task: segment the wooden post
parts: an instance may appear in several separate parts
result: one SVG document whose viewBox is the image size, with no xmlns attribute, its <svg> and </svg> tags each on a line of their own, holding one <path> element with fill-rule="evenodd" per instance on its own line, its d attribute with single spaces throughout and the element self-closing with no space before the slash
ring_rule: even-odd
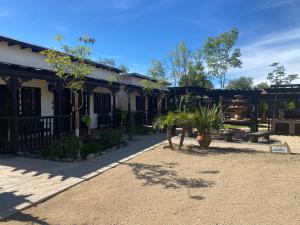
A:
<svg viewBox="0 0 300 225">
<path fill-rule="evenodd" d="M 19 131 L 19 109 L 18 96 L 19 92 L 20 82 L 17 77 L 13 76 L 11 76 L 8 81 L 8 87 L 9 87 L 11 91 L 12 109 L 12 113 L 13 117 L 11 126 L 11 130 L 10 137 L 12 149 L 11 148 L 12 153 L 17 153 L 18 149 Z"/>
<path fill-rule="evenodd" d="M 251 110 L 250 121 L 250 128 L 251 132 L 257 132 L 258 130 L 258 122 L 257 118 L 258 110 L 258 96 L 251 96 L 250 99 Z"/>
</svg>

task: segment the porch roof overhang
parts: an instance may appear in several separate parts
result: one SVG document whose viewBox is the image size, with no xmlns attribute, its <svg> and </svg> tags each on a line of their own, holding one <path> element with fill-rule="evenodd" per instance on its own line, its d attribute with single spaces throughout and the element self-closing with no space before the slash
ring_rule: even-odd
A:
<svg viewBox="0 0 300 225">
<path fill-rule="evenodd" d="M 20 46 L 21 49 L 31 49 L 32 52 L 38 53 L 45 50 L 46 50 L 50 49 L 48 48 L 33 44 L 17 40 L 8 37 L 2 36 L 0 36 L 0 42 L 7 42 L 9 46 L 11 46 L 15 45 Z M 97 68 L 105 69 L 106 70 L 113 71 L 117 73 L 120 73 L 124 71 L 121 69 L 106 65 L 89 60 L 87 60 L 87 63 L 89 63 L 96 67 Z"/>
<path fill-rule="evenodd" d="M 50 81 L 60 81 L 62 80 L 58 78 L 53 71 L 38 68 L 19 65 L 2 62 L 0 62 L 0 77 L 3 76 L 13 76 L 26 79 L 26 80 L 37 79 L 45 80 Z M 106 80 L 87 77 L 86 80 L 85 84 L 95 87 L 107 87 L 116 88 L 120 87 L 120 83 L 116 82 L 111 82 L 111 83 Z M 142 87 L 129 84 L 126 85 L 129 91 L 142 91 Z"/>
<path fill-rule="evenodd" d="M 226 90 L 218 89 L 206 89 L 206 88 L 190 86 L 191 87 L 170 87 L 169 90 L 176 95 L 183 95 L 188 94 L 204 96 L 212 97 L 223 96 L 227 97 L 228 96 L 241 95 L 247 97 L 245 96 L 250 96 L 257 95 L 255 96 L 262 94 L 262 90 L 256 89 L 248 89 L 244 90 L 238 89 L 224 89 Z"/>
</svg>

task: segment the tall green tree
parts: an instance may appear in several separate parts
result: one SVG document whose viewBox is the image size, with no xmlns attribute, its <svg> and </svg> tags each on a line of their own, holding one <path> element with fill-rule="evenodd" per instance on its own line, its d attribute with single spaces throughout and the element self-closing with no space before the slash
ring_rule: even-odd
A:
<svg viewBox="0 0 300 225">
<path fill-rule="evenodd" d="M 168 85 L 166 68 L 163 62 L 159 60 L 153 60 L 151 66 L 148 71 L 148 75 L 153 78 L 156 79 L 156 83 L 150 80 L 143 80 L 140 82 L 145 92 L 150 94 L 152 91 L 157 90 L 159 91 L 158 102 L 158 111 L 161 112 L 162 104 L 163 99 L 165 96 L 166 89 Z"/>
<path fill-rule="evenodd" d="M 239 89 L 243 90 L 250 89 L 253 87 L 253 78 L 244 76 L 242 76 L 238 78 L 233 80 L 229 81 L 227 86 L 225 87 L 228 89 Z"/>
<path fill-rule="evenodd" d="M 269 88 L 269 84 L 266 82 L 262 82 L 260 83 L 256 85 L 255 84 L 255 88 L 260 89 L 264 89 Z"/>
<path fill-rule="evenodd" d="M 159 60 L 152 60 L 151 65 L 151 66 L 148 70 L 148 75 L 154 78 L 155 79 L 163 79 L 165 80 L 167 75 L 167 71 L 165 66 L 163 62 Z"/>
<path fill-rule="evenodd" d="M 274 63 L 270 65 L 273 69 L 273 71 L 268 74 L 267 79 L 272 85 L 278 85 L 287 84 L 291 84 L 291 82 L 299 78 L 299 75 L 297 74 L 286 74 L 286 71 L 284 66 L 277 62 Z"/>
<path fill-rule="evenodd" d="M 95 44 L 95 39 L 91 38 L 86 35 L 82 35 L 79 39 L 79 43 L 74 46 L 70 46 L 62 43 L 63 39 L 63 36 L 57 34 L 56 39 L 60 46 L 59 50 L 48 49 L 40 53 L 46 56 L 45 60 L 51 67 L 55 73 L 65 84 L 65 86 L 71 90 L 74 97 L 75 123 L 75 128 L 76 136 L 79 136 L 80 122 L 79 111 L 82 106 L 79 106 L 79 94 L 83 88 L 84 83 L 87 75 L 91 74 L 94 68 L 89 61 L 90 56 L 91 58 L 92 50 L 91 45 Z"/>
<path fill-rule="evenodd" d="M 186 77 L 181 77 L 179 84 L 181 86 L 193 86 L 207 88 L 211 88 L 213 87 L 212 83 L 209 78 L 205 72 L 205 69 L 203 63 L 202 51 L 198 50 L 197 54 L 193 54 L 193 58 L 191 60 L 189 64 L 188 73 Z"/>
<path fill-rule="evenodd" d="M 221 88 L 224 89 L 226 84 L 226 74 L 230 68 L 234 68 L 241 67 L 242 63 L 241 59 L 241 52 L 239 48 L 233 48 L 238 38 L 239 34 L 238 29 L 234 28 L 228 32 L 225 32 L 220 35 L 216 37 L 209 37 L 206 42 L 203 50 L 204 56 L 210 75 L 219 79 Z"/>
<path fill-rule="evenodd" d="M 169 55 L 169 59 L 170 65 L 171 70 L 170 71 L 171 79 L 174 79 L 175 86 L 177 85 L 176 81 L 180 80 L 183 86 L 187 86 L 188 80 L 188 73 L 194 59 L 194 55 L 191 49 L 188 48 L 184 42 L 180 42 L 176 47 Z"/>
</svg>

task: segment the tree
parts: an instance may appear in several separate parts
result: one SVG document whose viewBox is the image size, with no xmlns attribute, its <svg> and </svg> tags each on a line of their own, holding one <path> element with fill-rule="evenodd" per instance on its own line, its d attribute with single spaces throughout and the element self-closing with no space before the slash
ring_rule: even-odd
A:
<svg viewBox="0 0 300 225">
<path fill-rule="evenodd" d="M 152 60 L 151 65 L 151 66 L 148 70 L 148 75 L 154 78 L 155 79 L 166 79 L 166 73 L 167 75 L 166 69 L 162 61 L 158 60 Z"/>
<path fill-rule="evenodd" d="M 231 31 L 222 33 L 219 37 L 209 37 L 205 43 L 203 51 L 207 66 L 209 70 L 209 74 L 214 77 L 220 80 L 220 86 L 223 90 L 225 88 L 226 80 L 226 75 L 227 71 L 231 68 L 235 68 L 239 67 L 240 68 L 242 64 L 240 57 L 241 57 L 241 53 L 239 48 L 233 48 L 238 38 L 239 34 L 237 29 L 233 28 Z"/>
<path fill-rule="evenodd" d="M 182 42 L 177 45 L 177 46 L 169 55 L 170 70 L 171 80 L 172 78 L 176 86 L 177 79 L 181 81 L 182 86 L 187 86 L 188 78 L 188 72 L 191 66 L 193 59 L 193 52 L 189 49 L 187 48 L 186 43 Z"/>
<path fill-rule="evenodd" d="M 120 66 L 119 64 L 119 69 L 120 69 L 124 72 L 122 73 L 128 74 L 130 70 L 126 65 L 122 64 Z"/>
<path fill-rule="evenodd" d="M 266 82 L 262 82 L 260 83 L 255 86 L 255 88 L 260 89 L 264 89 L 269 88 L 269 84 Z"/>
<path fill-rule="evenodd" d="M 297 79 L 298 79 L 299 75 L 297 74 L 291 74 L 287 75 L 284 66 L 277 62 L 274 63 L 270 65 L 273 69 L 273 71 L 268 74 L 267 79 L 272 85 L 276 85 L 276 86 L 284 84 L 291 84 L 291 82 Z"/>
<path fill-rule="evenodd" d="M 129 69 L 126 65 L 122 64 L 121 64 L 117 66 L 117 65 L 114 59 L 112 58 L 105 58 L 101 59 L 101 58 L 97 60 L 98 63 L 113 67 L 117 67 L 122 70 L 123 70 L 123 73 L 129 73 Z"/>
<path fill-rule="evenodd" d="M 49 49 L 42 52 L 46 57 L 45 61 L 51 66 L 55 73 L 65 84 L 65 86 L 71 90 L 74 97 L 75 124 L 75 130 L 76 136 L 79 136 L 80 122 L 79 111 L 82 106 L 79 106 L 79 93 L 83 88 L 84 82 L 87 75 L 91 74 L 94 68 L 89 61 L 92 51 L 91 45 L 95 43 L 95 39 L 91 38 L 86 35 L 82 35 L 79 39 L 79 44 L 75 45 L 74 47 L 66 45 L 62 43 L 63 36 L 57 34 L 56 39 L 60 45 L 60 51 Z"/>
<path fill-rule="evenodd" d="M 189 64 L 188 73 L 186 77 L 181 77 L 179 84 L 181 86 L 193 86 L 207 88 L 211 88 L 213 87 L 212 83 L 208 78 L 204 70 L 205 69 L 203 65 L 202 53 L 201 50 L 198 50 L 198 53 L 193 55 L 193 57 L 190 62 Z"/>
<path fill-rule="evenodd" d="M 97 62 L 101 64 L 103 64 L 109 66 L 115 67 L 116 65 L 115 60 L 111 58 L 105 58 L 101 59 L 98 59 Z"/>
<path fill-rule="evenodd" d="M 166 69 L 162 61 L 158 60 L 154 60 L 153 59 L 152 64 L 148 71 L 148 75 L 156 79 L 156 82 L 148 80 L 143 80 L 140 82 L 145 92 L 150 93 L 154 90 L 158 90 L 159 91 L 158 102 L 158 111 L 161 112 L 162 101 L 165 96 L 165 92 L 168 85 L 167 78 L 166 79 L 167 74 L 166 73 Z"/>
<path fill-rule="evenodd" d="M 229 81 L 228 85 L 225 87 L 228 89 L 239 89 L 243 90 L 250 89 L 253 87 L 253 78 L 249 77 L 241 76 L 242 77 Z"/>
</svg>

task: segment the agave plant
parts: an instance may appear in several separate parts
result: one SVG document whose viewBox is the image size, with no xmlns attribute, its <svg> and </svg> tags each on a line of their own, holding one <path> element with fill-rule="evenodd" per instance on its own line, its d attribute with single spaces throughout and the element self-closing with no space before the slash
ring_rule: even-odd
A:
<svg viewBox="0 0 300 225">
<path fill-rule="evenodd" d="M 218 130 L 223 127 L 224 118 L 224 114 L 221 105 L 214 105 L 211 107 L 201 107 L 195 112 L 194 117 L 194 125 L 196 128 L 199 134 L 203 135 L 204 134 L 212 134 L 213 130 Z"/>
</svg>

